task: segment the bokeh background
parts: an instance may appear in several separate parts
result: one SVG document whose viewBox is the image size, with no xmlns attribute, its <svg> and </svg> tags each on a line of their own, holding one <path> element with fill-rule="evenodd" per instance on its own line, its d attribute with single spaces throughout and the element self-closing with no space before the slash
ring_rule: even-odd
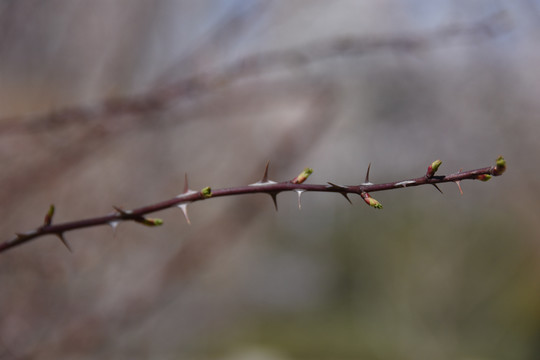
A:
<svg viewBox="0 0 540 360">
<path fill-rule="evenodd" d="M 462 196 L 453 184 L 442 185 L 443 196 L 429 186 L 372 194 L 386 207 L 378 212 L 354 197 L 352 207 L 339 195 L 306 193 L 299 212 L 295 193 L 280 193 L 277 213 L 268 196 L 258 195 L 215 199 L 190 205 L 191 227 L 177 208 L 161 212 L 166 225 L 153 229 L 130 223 L 120 225 L 115 235 L 108 226 L 66 233 L 74 252 L 70 254 L 55 237 L 41 238 L 0 255 L 0 359 L 367 359 L 540 359 L 540 173 L 538 169 L 540 94 L 540 2 L 531 0 L 347 0 L 323 1 L 181 0 L 0 1 L 0 228 L 4 240 L 40 225 L 50 203 L 57 205 L 56 222 L 107 214 L 113 206 L 136 207 L 171 198 L 182 192 L 184 173 L 189 173 L 191 188 L 241 186 L 259 180 L 267 160 L 271 160 L 270 179 L 289 180 L 307 166 L 315 169 L 308 182 L 362 183 L 369 162 L 372 182 L 386 182 L 421 176 L 434 159 L 443 159 L 441 174 L 492 165 L 499 154 L 508 159 L 508 173 L 487 183 L 464 181 Z"/>
</svg>

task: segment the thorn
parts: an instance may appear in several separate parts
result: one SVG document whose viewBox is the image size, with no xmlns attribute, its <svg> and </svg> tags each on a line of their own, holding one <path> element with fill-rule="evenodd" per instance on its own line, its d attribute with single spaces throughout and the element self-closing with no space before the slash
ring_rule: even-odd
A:
<svg viewBox="0 0 540 360">
<path fill-rule="evenodd" d="M 461 195 L 463 195 L 463 193 L 460 183 L 460 181 L 455 181 L 455 182 L 459 189 Z"/>
<path fill-rule="evenodd" d="M 269 165 L 270 161 L 267 161 L 264 173 L 262 178 L 260 182 L 263 183 L 269 182 L 268 181 L 268 175 Z"/>
<path fill-rule="evenodd" d="M 114 210 L 116 210 L 120 215 L 125 216 L 129 215 L 130 213 L 129 209 L 128 211 L 122 209 L 121 207 L 113 206 Z"/>
<path fill-rule="evenodd" d="M 461 195 L 463 195 L 463 193 L 460 183 L 460 181 L 455 181 L 455 182 L 459 189 Z M 462 168 L 460 168 L 458 172 L 459 173 L 463 172 L 462 171 Z"/>
<path fill-rule="evenodd" d="M 442 194 L 443 194 L 442 190 L 435 184 L 431 184 Z"/>
<path fill-rule="evenodd" d="M 57 233 L 56 235 L 68 250 L 72 253 L 74 252 L 66 240 L 63 234 L 64 233 Z"/>
<path fill-rule="evenodd" d="M 370 171 L 371 161 L 368 166 L 365 179 L 365 183 L 369 183 L 369 177 Z"/>
<path fill-rule="evenodd" d="M 113 233 L 113 237 L 117 237 L 116 236 L 118 225 L 121 223 L 118 221 L 112 221 L 107 224 L 112 228 Z"/>
<path fill-rule="evenodd" d="M 276 184 L 276 182 L 268 179 L 269 164 L 270 162 L 269 160 L 266 164 L 265 170 L 263 176 L 261 180 L 248 186 L 259 186 L 263 185 Z"/>
<path fill-rule="evenodd" d="M 334 183 L 330 182 L 326 182 L 333 188 L 340 189 L 348 189 L 348 187 L 346 186 L 338 185 Z"/>
<path fill-rule="evenodd" d="M 191 225 L 190 218 L 189 220 L 187 209 L 187 203 L 182 203 L 176 206 L 181 209 L 183 213 L 188 225 Z"/>
<path fill-rule="evenodd" d="M 339 193 L 349 202 L 352 206 L 352 203 L 350 199 L 346 193 Z"/>
<path fill-rule="evenodd" d="M 278 211 L 277 197 L 277 193 L 273 192 L 268 194 L 271 196 L 271 197 L 273 201 L 275 208 L 276 211 Z"/>
<path fill-rule="evenodd" d="M 298 207 L 300 211 L 301 209 L 301 196 L 304 191 L 305 193 L 305 190 L 293 190 L 297 192 L 298 196 Z"/>
</svg>

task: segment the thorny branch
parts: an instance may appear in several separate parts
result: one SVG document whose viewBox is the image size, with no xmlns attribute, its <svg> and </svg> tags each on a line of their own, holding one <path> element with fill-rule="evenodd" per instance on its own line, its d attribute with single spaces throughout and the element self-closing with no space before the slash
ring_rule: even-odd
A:
<svg viewBox="0 0 540 360">
<path fill-rule="evenodd" d="M 496 165 L 468 171 L 460 171 L 447 175 L 435 175 L 442 162 L 438 159 L 429 165 L 426 174 L 421 177 L 394 182 L 376 184 L 369 182 L 370 165 L 367 171 L 365 181 L 358 185 L 338 185 L 330 182 L 326 184 L 308 184 L 304 183 L 313 170 L 308 167 L 292 180 L 280 182 L 269 180 L 268 175 L 269 164 L 267 163 L 262 179 L 251 185 L 213 190 L 208 186 L 199 191 L 189 189 L 187 175 L 183 192 L 179 195 L 171 199 L 131 210 L 126 210 L 113 206 L 115 212 L 108 215 L 57 224 L 52 224 L 55 208 L 52 204 L 45 216 L 43 225 L 31 231 L 23 233 L 17 233 L 15 238 L 0 244 L 0 252 L 3 252 L 37 238 L 47 235 L 56 235 L 70 251 L 72 251 L 64 236 L 64 232 L 102 225 L 110 225 L 114 230 L 120 222 L 133 221 L 148 226 L 158 226 L 164 224 L 161 219 L 144 217 L 148 214 L 174 207 L 179 207 L 183 212 L 188 223 L 190 223 L 187 211 L 187 206 L 194 202 L 220 197 L 247 194 L 262 193 L 270 195 L 277 211 L 277 195 L 282 192 L 289 191 L 297 192 L 299 208 L 301 208 L 301 195 L 305 192 L 326 192 L 337 193 L 345 197 L 347 201 L 351 202 L 348 195 L 353 194 L 359 195 L 369 206 L 380 209 L 382 205 L 369 194 L 375 192 L 430 184 L 442 192 L 436 184 L 451 182 L 456 183 L 461 191 L 460 181 L 465 180 L 473 180 L 488 181 L 493 176 L 502 175 L 506 169 L 506 162 L 502 156 L 496 160 Z"/>
<path fill-rule="evenodd" d="M 442 28 L 425 35 L 405 35 L 386 37 L 359 38 L 351 36 L 319 41 L 300 47 L 251 55 L 240 59 L 224 67 L 220 70 L 212 71 L 183 78 L 166 86 L 133 96 L 124 96 L 108 99 L 94 106 L 73 106 L 60 109 L 47 113 L 28 116 L 13 116 L 0 119 L 0 133 L 5 134 L 13 132 L 31 132 L 56 129 L 73 124 L 99 121 L 103 122 L 114 117 L 147 114 L 162 110 L 182 99 L 189 99 L 232 84 L 236 82 L 264 72 L 283 69 L 291 69 L 338 57 L 358 57 L 386 50 L 406 53 L 432 49 L 445 44 L 456 42 L 483 41 L 494 38 L 510 29 L 505 13 L 500 13 L 468 26 L 453 25 Z"/>
</svg>

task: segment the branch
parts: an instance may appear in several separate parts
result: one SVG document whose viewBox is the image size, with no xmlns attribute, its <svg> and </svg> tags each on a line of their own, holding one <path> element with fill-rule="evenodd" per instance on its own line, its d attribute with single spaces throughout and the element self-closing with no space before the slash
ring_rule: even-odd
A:
<svg viewBox="0 0 540 360">
<path fill-rule="evenodd" d="M 152 89 L 144 93 L 131 96 L 120 96 L 106 100 L 93 106 L 68 106 L 48 113 L 33 115 L 12 116 L 0 118 L 0 134 L 15 133 L 40 132 L 46 130 L 53 130 L 79 123 L 94 123 L 98 120 L 104 123 L 111 118 L 133 115 L 144 115 L 163 110 L 182 99 L 190 99 L 233 84 L 241 80 L 266 72 L 285 69 L 292 70 L 296 68 L 339 57 L 359 57 L 386 50 L 407 53 L 433 49 L 452 42 L 460 43 L 491 40 L 510 29 L 505 13 L 499 13 L 469 25 L 454 25 L 443 27 L 425 35 L 403 35 L 380 37 L 363 37 L 349 36 L 313 42 L 304 46 L 249 55 L 227 65 L 220 70 L 211 71 L 182 78 L 166 86 Z"/>
<path fill-rule="evenodd" d="M 432 185 L 442 192 L 436 184 L 453 182 L 457 184 L 462 194 L 460 183 L 463 180 L 475 180 L 488 181 L 493 176 L 502 175 L 506 169 L 506 162 L 502 156 L 497 159 L 495 166 L 486 167 L 474 170 L 456 172 L 452 174 L 439 176 L 435 175 L 442 162 L 437 160 L 430 164 L 425 175 L 417 178 L 388 183 L 374 184 L 369 181 L 370 165 L 367 171 L 365 181 L 361 184 L 348 186 L 329 183 L 320 185 L 304 183 L 313 170 L 308 167 L 292 180 L 281 182 L 276 182 L 268 179 L 268 162 L 261 180 L 251 185 L 213 190 L 208 186 L 199 191 L 189 190 L 187 174 L 183 193 L 171 199 L 131 210 L 126 210 L 112 206 L 116 210 L 109 215 L 56 224 L 52 224 L 55 208 L 52 204 L 45 216 L 43 225 L 29 232 L 17 233 L 16 237 L 0 244 L 0 253 L 46 235 L 56 235 L 71 252 L 71 249 L 64 236 L 66 232 L 95 226 L 108 225 L 115 229 L 120 222 L 132 221 L 148 226 L 158 226 L 164 224 L 161 219 L 144 217 L 148 214 L 175 207 L 180 208 L 183 212 L 187 222 L 190 223 L 187 211 L 187 206 L 192 203 L 219 197 L 247 194 L 262 193 L 270 195 L 277 211 L 277 195 L 282 192 L 293 191 L 298 194 L 299 208 L 301 208 L 301 195 L 305 192 L 327 192 L 340 194 L 350 202 L 348 195 L 353 194 L 359 195 L 369 206 L 380 209 L 382 205 L 375 199 L 371 197 L 370 193 L 423 185 Z"/>
</svg>

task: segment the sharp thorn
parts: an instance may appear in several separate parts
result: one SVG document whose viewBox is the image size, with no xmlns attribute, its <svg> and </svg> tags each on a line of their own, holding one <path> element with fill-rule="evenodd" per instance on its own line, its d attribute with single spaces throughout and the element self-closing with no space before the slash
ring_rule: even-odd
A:
<svg viewBox="0 0 540 360">
<path fill-rule="evenodd" d="M 349 202 L 352 206 L 352 203 L 350 199 L 346 193 L 339 193 Z"/>
<path fill-rule="evenodd" d="M 330 182 L 326 182 L 334 188 L 341 189 L 347 189 L 348 187 L 346 186 L 338 185 L 334 183 Z"/>
<path fill-rule="evenodd" d="M 269 182 L 268 181 L 268 173 L 270 161 L 267 161 L 264 173 L 262 178 L 260 182 L 263 183 Z"/>
<path fill-rule="evenodd" d="M 367 170 L 365 179 L 365 183 L 369 183 L 369 178 L 371 163 L 369 163 Z"/>
<path fill-rule="evenodd" d="M 301 210 L 301 196 L 304 191 L 305 190 L 294 190 L 297 192 L 298 196 L 298 209 Z"/>
<path fill-rule="evenodd" d="M 124 216 L 129 215 L 129 212 L 131 211 L 127 211 L 123 209 L 122 208 L 117 206 L 113 206 L 114 210 L 116 210 L 120 215 Z"/>
<path fill-rule="evenodd" d="M 112 228 L 113 236 L 115 239 L 116 237 L 118 225 L 121 223 L 118 221 L 112 221 L 107 224 Z"/>
<path fill-rule="evenodd" d="M 431 184 L 442 194 L 443 194 L 442 190 L 435 184 Z"/>
<path fill-rule="evenodd" d="M 66 240 L 63 234 L 64 233 L 58 233 L 57 236 L 67 249 L 72 253 L 73 253 L 72 249 Z"/>
<path fill-rule="evenodd" d="M 455 181 L 455 182 L 459 189 L 461 195 L 463 195 L 463 191 L 460 184 L 460 181 Z"/>
<path fill-rule="evenodd" d="M 187 209 L 187 203 L 184 203 L 177 206 L 177 207 L 181 209 L 188 225 L 192 225 L 191 224 L 188 214 Z"/>
<path fill-rule="evenodd" d="M 277 193 L 272 193 L 268 194 L 270 195 L 273 201 L 275 208 L 276 211 L 278 211 L 277 197 Z"/>
</svg>

